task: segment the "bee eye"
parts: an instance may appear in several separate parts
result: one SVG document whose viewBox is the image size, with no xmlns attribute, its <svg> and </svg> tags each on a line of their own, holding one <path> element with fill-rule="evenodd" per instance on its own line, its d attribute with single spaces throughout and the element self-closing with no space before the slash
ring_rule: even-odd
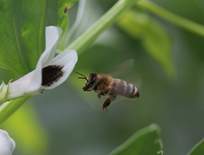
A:
<svg viewBox="0 0 204 155">
<path fill-rule="evenodd" d="M 90 85 L 93 85 L 95 82 L 95 80 L 91 80 L 93 81 L 90 81 Z"/>
<path fill-rule="evenodd" d="M 95 73 L 91 73 L 90 76 L 90 81 L 95 81 L 96 79 L 97 74 Z"/>
</svg>

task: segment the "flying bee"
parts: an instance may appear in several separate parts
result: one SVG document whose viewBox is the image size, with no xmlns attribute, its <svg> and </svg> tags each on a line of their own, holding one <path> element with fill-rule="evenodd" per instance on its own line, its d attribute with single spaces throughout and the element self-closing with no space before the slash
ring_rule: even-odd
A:
<svg viewBox="0 0 204 155">
<path fill-rule="evenodd" d="M 101 98 L 101 96 L 107 96 L 107 97 L 104 102 L 102 107 L 104 111 L 118 95 L 123 96 L 130 98 L 140 97 L 139 96 L 139 92 L 137 87 L 131 83 L 127 82 L 124 80 L 114 78 L 111 76 L 107 74 L 104 74 L 90 73 L 88 77 L 82 74 L 77 72 L 80 76 L 79 79 L 83 79 L 86 80 L 85 86 L 83 88 L 84 91 L 94 91 L 96 92 L 98 97 Z"/>
</svg>

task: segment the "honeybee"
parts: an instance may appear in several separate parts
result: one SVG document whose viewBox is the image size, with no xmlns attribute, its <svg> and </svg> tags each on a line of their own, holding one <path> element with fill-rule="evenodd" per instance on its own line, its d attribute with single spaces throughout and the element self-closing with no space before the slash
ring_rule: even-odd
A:
<svg viewBox="0 0 204 155">
<path fill-rule="evenodd" d="M 101 98 L 101 96 L 107 96 L 102 106 L 103 110 L 107 109 L 107 108 L 115 98 L 119 95 L 131 98 L 139 97 L 139 93 L 138 89 L 134 84 L 127 82 L 124 80 L 114 78 L 111 76 L 107 74 L 104 74 L 90 73 L 88 77 L 82 74 L 77 72 L 80 76 L 79 79 L 83 79 L 86 80 L 85 86 L 83 88 L 84 91 L 95 91 L 97 94 L 98 98 Z"/>
</svg>

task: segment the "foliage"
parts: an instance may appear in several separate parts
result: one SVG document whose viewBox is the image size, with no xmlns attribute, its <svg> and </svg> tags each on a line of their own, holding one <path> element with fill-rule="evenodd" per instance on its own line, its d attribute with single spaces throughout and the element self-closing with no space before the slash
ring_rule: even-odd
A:
<svg viewBox="0 0 204 155">
<path fill-rule="evenodd" d="M 163 151 L 162 144 L 159 133 L 160 131 L 158 127 L 159 126 L 153 125 L 150 126 L 145 128 L 137 132 L 132 136 L 126 142 L 121 145 L 115 150 L 110 154 L 113 155 L 139 155 L 143 154 L 148 155 L 163 155 Z"/>
<path fill-rule="evenodd" d="M 24 0 L 20 0 L 17 4 L 15 0 L 7 0 L 9 1 L 2 0 L 0 3 L 0 16 L 2 17 L 2 21 L 4 21 L 0 26 L 0 33 L 1 37 L 0 39 L 1 43 L 0 48 L 0 67 L 9 71 L 13 73 L 17 77 L 22 75 L 34 68 L 39 57 L 43 51 L 44 47 L 44 35 L 45 27 L 46 23 L 51 24 L 58 25 L 64 29 L 68 26 L 68 20 L 67 13 L 63 11 L 66 7 L 69 8 L 73 5 L 76 0 L 48 0 L 32 0 L 28 1 Z"/>
<path fill-rule="evenodd" d="M 164 28 L 155 20 L 146 14 L 138 12 L 128 11 L 121 16 L 119 21 L 118 23 L 121 28 L 131 36 L 136 39 L 140 39 L 141 40 L 143 45 L 146 50 L 154 59 L 160 63 L 163 68 L 169 75 L 173 75 L 174 74 L 174 70 L 173 65 L 171 53 L 171 47 L 172 45 L 168 34 Z"/>
<path fill-rule="evenodd" d="M 203 155 L 204 151 L 204 139 L 202 139 L 199 143 L 194 146 L 190 152 L 189 155 Z"/>
</svg>

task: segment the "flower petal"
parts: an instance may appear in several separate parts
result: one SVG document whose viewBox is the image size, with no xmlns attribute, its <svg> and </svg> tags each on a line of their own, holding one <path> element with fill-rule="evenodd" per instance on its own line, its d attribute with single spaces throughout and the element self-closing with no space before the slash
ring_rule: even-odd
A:
<svg viewBox="0 0 204 155">
<path fill-rule="evenodd" d="M 46 49 L 52 49 L 54 45 L 55 45 L 58 40 L 62 30 L 58 27 L 54 26 L 47 26 L 46 29 Z"/>
<path fill-rule="evenodd" d="M 58 86 L 64 82 L 69 76 L 70 74 L 73 70 L 76 63 L 78 59 L 77 52 L 74 50 L 70 50 L 72 51 L 64 51 L 60 54 L 58 55 L 47 64 L 46 66 L 58 66 L 62 67 L 62 69 L 63 75 L 58 79 L 51 84 L 53 85 L 47 86 L 42 86 L 43 89 L 52 89 Z"/>
<path fill-rule="evenodd" d="M 0 129 L 0 155 L 12 155 L 13 152 L 15 148 L 15 143 L 14 141 L 9 135 L 6 131 Z"/>
<path fill-rule="evenodd" d="M 46 27 L 46 46 L 44 51 L 38 61 L 37 66 L 42 66 L 47 63 L 49 62 L 49 60 L 53 58 L 55 54 L 55 48 L 56 48 L 55 46 L 58 40 L 61 33 L 61 29 L 59 27 L 53 26 L 50 26 Z"/>
<path fill-rule="evenodd" d="M 10 99 L 18 97 L 25 95 L 34 94 L 38 92 L 40 90 L 42 78 L 41 69 L 42 68 L 38 68 L 33 71 L 27 74 L 19 79 L 8 84 L 9 88 L 8 89 L 8 94 L 7 98 Z"/>
</svg>

